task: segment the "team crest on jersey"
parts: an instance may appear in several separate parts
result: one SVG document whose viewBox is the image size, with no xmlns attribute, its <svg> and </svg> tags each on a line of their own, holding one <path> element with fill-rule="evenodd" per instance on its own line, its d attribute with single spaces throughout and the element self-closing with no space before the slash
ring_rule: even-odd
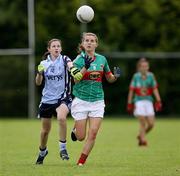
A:
<svg viewBox="0 0 180 176">
<path fill-rule="evenodd" d="M 141 83 L 139 82 L 137 82 L 137 87 L 141 87 Z"/>
<path fill-rule="evenodd" d="M 104 66 L 102 63 L 100 66 L 103 70 Z"/>
<path fill-rule="evenodd" d="M 50 69 L 50 72 L 54 73 L 55 71 L 55 67 L 53 65 Z"/>
<path fill-rule="evenodd" d="M 140 91 L 142 92 L 140 93 L 144 96 L 147 95 L 148 90 L 147 89 L 146 87 L 142 87 Z"/>
<path fill-rule="evenodd" d="M 99 72 L 93 72 L 89 74 L 89 79 L 94 80 L 98 79 L 99 77 L 100 79 L 100 75 L 101 76 Z"/>
<path fill-rule="evenodd" d="M 91 65 L 93 70 L 96 70 L 97 64 L 92 63 Z"/>
</svg>

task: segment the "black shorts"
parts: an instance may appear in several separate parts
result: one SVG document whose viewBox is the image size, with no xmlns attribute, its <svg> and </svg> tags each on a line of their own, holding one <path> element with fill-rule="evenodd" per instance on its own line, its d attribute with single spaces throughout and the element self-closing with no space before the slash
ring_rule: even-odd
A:
<svg viewBox="0 0 180 176">
<path fill-rule="evenodd" d="M 58 100 L 58 103 L 52 104 L 48 104 L 44 103 L 40 104 L 38 116 L 40 118 L 52 118 L 52 116 L 58 117 L 57 116 L 56 108 L 57 108 L 62 104 L 66 104 L 70 112 L 70 108 L 72 103 L 72 98 L 70 97 L 60 100 Z"/>
</svg>

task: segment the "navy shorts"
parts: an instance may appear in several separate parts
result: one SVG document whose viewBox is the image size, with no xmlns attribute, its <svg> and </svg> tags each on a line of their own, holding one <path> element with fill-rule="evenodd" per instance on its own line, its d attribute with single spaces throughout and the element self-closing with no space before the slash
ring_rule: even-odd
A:
<svg viewBox="0 0 180 176">
<path fill-rule="evenodd" d="M 62 104 L 66 104 L 70 112 L 71 105 L 72 103 L 72 99 L 73 98 L 69 97 L 64 99 L 58 100 L 58 103 L 52 104 L 48 104 L 44 103 L 40 104 L 38 116 L 40 118 L 52 118 L 52 116 L 58 117 L 57 116 L 56 108 L 57 108 Z"/>
</svg>

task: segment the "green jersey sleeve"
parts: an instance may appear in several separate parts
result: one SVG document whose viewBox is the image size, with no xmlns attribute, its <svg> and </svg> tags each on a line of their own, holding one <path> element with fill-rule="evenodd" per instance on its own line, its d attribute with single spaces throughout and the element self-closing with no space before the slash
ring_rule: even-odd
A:
<svg viewBox="0 0 180 176">
<path fill-rule="evenodd" d="M 110 72 L 110 69 L 106 58 L 104 56 L 104 63 L 105 61 L 104 69 L 105 74 L 106 73 Z"/>
<path fill-rule="evenodd" d="M 84 61 L 82 57 L 80 56 L 82 55 L 78 55 L 73 62 L 73 65 L 79 69 L 80 71 L 84 65 Z"/>
</svg>

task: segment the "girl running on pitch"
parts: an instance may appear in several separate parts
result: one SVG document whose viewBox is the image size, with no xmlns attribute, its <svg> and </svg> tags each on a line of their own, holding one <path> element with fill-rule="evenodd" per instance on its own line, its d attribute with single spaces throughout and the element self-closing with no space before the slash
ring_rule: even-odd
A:
<svg viewBox="0 0 180 176">
<path fill-rule="evenodd" d="M 104 75 L 107 81 L 111 83 L 115 82 L 120 75 L 120 71 L 119 67 L 114 67 L 114 75 L 110 69 L 108 63 L 105 57 L 95 52 L 98 45 L 98 40 L 97 36 L 93 33 L 83 33 L 82 40 L 79 49 L 80 53 L 77 57 L 72 63 L 80 70 L 84 77 L 79 81 L 75 80 L 76 83 L 73 87 L 73 94 L 75 97 L 73 100 L 71 110 L 72 117 L 74 118 L 75 123 L 74 128 L 71 134 L 71 137 L 73 141 L 77 140 L 82 141 L 86 138 L 86 140 L 80 156 L 77 162 L 77 165 L 82 165 L 84 164 L 94 145 L 97 134 L 104 116 L 104 110 L 105 106 L 104 99 L 104 94 L 102 84 L 102 79 Z M 86 133 L 87 131 L 87 139 L 86 137 Z M 87 127 L 88 129 L 86 132 Z"/>
<path fill-rule="evenodd" d="M 61 45 L 61 41 L 58 39 L 51 39 L 48 43 L 47 50 L 49 50 L 45 53 L 43 62 L 42 60 L 38 67 L 38 72 L 36 76 L 36 84 L 40 86 L 45 79 L 45 84 L 42 92 L 42 96 L 39 108 L 39 117 L 41 118 L 42 126 L 40 134 L 40 139 L 39 154 L 35 164 L 43 164 L 44 159 L 48 153 L 47 145 L 48 137 L 49 133 L 51 129 L 51 120 L 52 116 L 56 116 L 58 121 L 59 127 L 59 151 L 60 157 L 64 160 L 68 160 L 69 158 L 66 147 L 66 133 L 67 127 L 66 122 L 66 118 L 70 110 L 71 103 L 72 101 L 70 87 L 71 87 L 70 83 L 71 83 L 69 71 L 73 77 L 77 80 L 81 79 L 82 75 L 78 69 L 74 67 L 72 62 L 70 58 L 66 56 L 61 54 L 62 49 Z"/>
<path fill-rule="evenodd" d="M 149 63 L 146 58 L 142 58 L 138 61 L 137 66 L 137 72 L 134 74 L 130 84 L 127 103 L 127 111 L 130 113 L 134 113 L 134 116 L 138 118 L 140 127 L 139 128 L 139 133 L 137 137 L 139 146 L 147 146 L 146 134 L 151 131 L 154 126 L 154 122 L 155 116 L 154 107 L 156 111 L 160 111 L 162 107 L 161 99 L 159 94 L 158 87 L 154 74 L 151 72 L 149 72 Z M 156 101 L 153 107 L 153 94 L 155 97 Z"/>
</svg>

